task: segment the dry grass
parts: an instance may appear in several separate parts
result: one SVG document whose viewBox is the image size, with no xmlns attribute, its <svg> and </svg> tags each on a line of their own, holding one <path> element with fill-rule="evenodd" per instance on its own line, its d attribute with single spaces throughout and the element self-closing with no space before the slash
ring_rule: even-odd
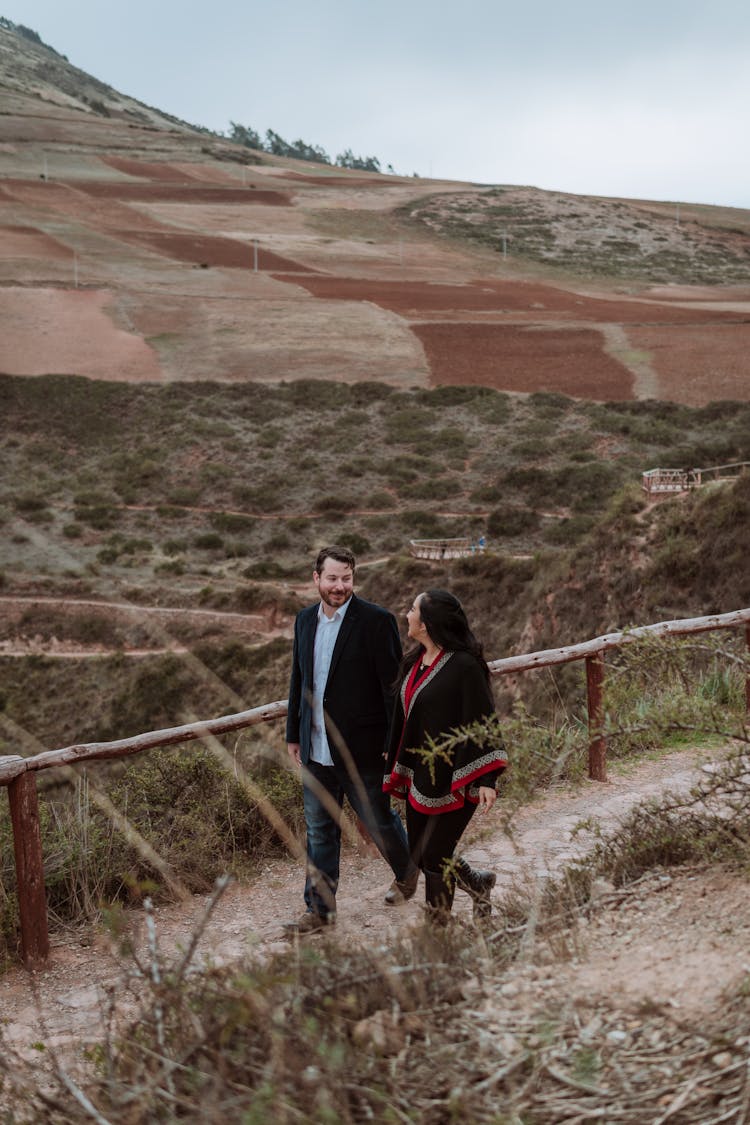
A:
<svg viewBox="0 0 750 1125">
<path fill-rule="evenodd" d="M 618 1125 L 664 1122 L 695 1125 L 745 1121 L 749 1095 L 750 1021 L 743 984 L 704 1019 L 653 1003 L 628 1012 L 608 995 L 567 997 L 555 987 L 555 964 L 579 948 L 578 926 L 630 896 L 643 895 L 669 870 L 677 883 L 705 862 L 704 837 L 712 806 L 734 806 L 736 821 L 714 862 L 746 870 L 748 823 L 746 760 L 740 751 L 688 798 L 686 807 L 704 806 L 683 835 L 693 843 L 677 862 L 665 844 L 639 873 L 616 876 L 606 896 L 592 895 L 597 879 L 614 873 L 604 857 L 640 848 L 644 820 L 639 811 L 599 851 L 538 894 L 506 896 L 492 926 L 481 931 L 459 922 L 442 931 L 421 925 L 393 945 L 344 949 L 334 938 L 289 948 L 285 954 L 197 972 L 191 962 L 203 928 L 223 890 L 221 882 L 187 949 L 172 963 L 163 958 L 152 918 L 145 952 L 125 960 L 122 980 L 112 992 L 107 1034 L 75 1071 L 52 1049 L 44 1077 L 5 1042 L 0 1071 L 6 1108 L 14 1122 L 48 1121 L 60 1125 L 94 1120 L 119 1125 L 139 1121 L 341 1122 L 390 1121 L 429 1125 L 457 1120 L 510 1125 L 567 1123 L 602 1120 Z M 666 840 L 675 809 L 650 809 L 652 834 Z"/>
</svg>

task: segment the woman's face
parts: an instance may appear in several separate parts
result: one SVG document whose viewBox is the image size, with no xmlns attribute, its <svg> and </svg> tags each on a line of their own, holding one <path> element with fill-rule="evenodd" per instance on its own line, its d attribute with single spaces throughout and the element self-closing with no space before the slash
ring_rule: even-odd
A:
<svg viewBox="0 0 750 1125">
<path fill-rule="evenodd" d="M 411 607 L 406 614 L 408 626 L 408 635 L 412 640 L 423 643 L 426 635 L 426 630 L 422 623 L 419 605 L 422 595 L 420 594 L 415 599 Z"/>
</svg>

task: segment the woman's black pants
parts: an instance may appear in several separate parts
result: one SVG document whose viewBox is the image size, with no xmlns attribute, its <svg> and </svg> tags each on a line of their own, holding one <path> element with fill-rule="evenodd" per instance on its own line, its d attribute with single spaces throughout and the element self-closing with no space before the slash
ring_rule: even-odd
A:
<svg viewBox="0 0 750 1125">
<path fill-rule="evenodd" d="M 406 806 L 406 821 L 410 852 L 415 863 L 425 874 L 426 896 L 429 905 L 451 907 L 456 878 L 449 872 L 445 872 L 446 863 L 452 859 L 457 845 L 476 810 L 476 805 L 468 801 L 459 809 L 431 815 L 422 813 L 412 807 L 407 799 Z"/>
</svg>

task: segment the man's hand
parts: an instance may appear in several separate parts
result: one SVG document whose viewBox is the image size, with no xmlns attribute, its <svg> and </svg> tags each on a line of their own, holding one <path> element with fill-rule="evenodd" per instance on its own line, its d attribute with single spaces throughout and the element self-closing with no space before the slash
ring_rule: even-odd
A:
<svg viewBox="0 0 750 1125">
<path fill-rule="evenodd" d="M 301 769 L 301 745 L 298 743 L 288 743 L 287 746 L 288 753 L 292 764 L 295 769 Z"/>
<path fill-rule="evenodd" d="M 486 813 L 492 808 L 497 798 L 497 794 L 495 788 L 491 788 L 486 786 L 479 786 L 479 792 L 478 811 L 481 813 Z"/>
</svg>

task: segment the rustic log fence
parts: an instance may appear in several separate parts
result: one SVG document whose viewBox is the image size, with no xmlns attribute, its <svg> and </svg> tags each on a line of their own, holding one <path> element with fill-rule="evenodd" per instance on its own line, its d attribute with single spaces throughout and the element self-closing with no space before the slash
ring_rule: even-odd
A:
<svg viewBox="0 0 750 1125">
<path fill-rule="evenodd" d="M 58 766 L 68 766 L 87 761 L 115 759 L 140 753 L 149 749 L 215 737 L 282 718 L 288 713 L 285 699 L 231 715 L 151 732 L 111 742 L 81 744 L 43 752 L 25 758 L 17 755 L 0 756 L 0 785 L 8 788 L 14 843 L 22 959 L 28 968 L 43 968 L 49 953 L 49 941 L 36 778 L 37 771 Z M 719 630 L 744 628 L 746 643 L 750 650 L 750 608 L 729 613 L 698 618 L 667 621 L 604 635 L 583 643 L 495 660 L 488 663 L 493 676 L 512 674 L 584 660 L 586 668 L 589 742 L 588 753 L 588 775 L 592 780 L 606 781 L 606 740 L 603 733 L 604 723 L 603 696 L 606 652 L 642 638 L 653 636 L 679 636 Z M 750 713 L 750 679 L 746 678 L 746 706 Z"/>
</svg>

